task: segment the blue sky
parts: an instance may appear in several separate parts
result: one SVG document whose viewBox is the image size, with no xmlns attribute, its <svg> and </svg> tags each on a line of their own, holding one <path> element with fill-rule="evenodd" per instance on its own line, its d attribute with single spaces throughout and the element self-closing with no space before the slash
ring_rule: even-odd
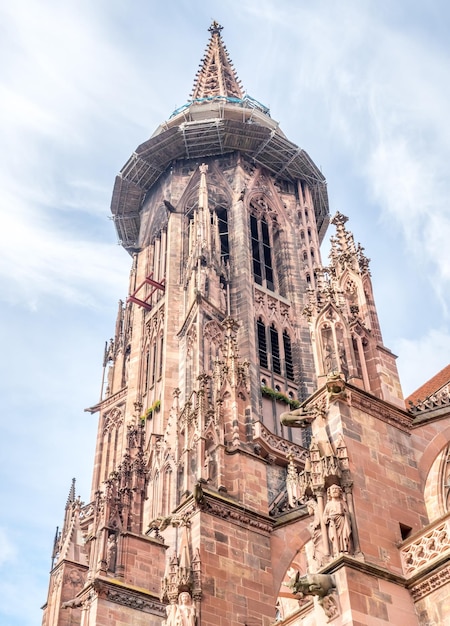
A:
<svg viewBox="0 0 450 626">
<path fill-rule="evenodd" d="M 77 0 L 71 3 L 49 0 L 21 0 L 0 6 L 0 64 L 1 208 L 0 287 L 3 356 L 0 382 L 3 405 L 0 427 L 1 508 L 0 523 L 0 623 L 10 626 L 33 626 L 41 622 L 40 607 L 46 598 L 52 543 L 56 525 L 60 524 L 72 477 L 77 476 L 77 492 L 88 501 L 97 418 L 83 411 L 99 399 L 104 342 L 112 335 L 118 299 L 126 297 L 130 258 L 119 245 L 108 213 L 114 178 L 133 150 L 188 99 L 213 18 L 224 26 L 223 37 L 242 83 L 250 95 L 267 105 L 287 136 L 308 152 L 327 178 L 331 210 L 349 215 L 349 226 L 369 256 L 385 345 L 395 352 L 406 396 L 450 361 L 449 311 L 450 307 L 450 180 L 449 176 L 450 148 L 450 9 L 446 0 L 352 0 L 250 0 L 157 2 L 150 0 Z"/>
</svg>

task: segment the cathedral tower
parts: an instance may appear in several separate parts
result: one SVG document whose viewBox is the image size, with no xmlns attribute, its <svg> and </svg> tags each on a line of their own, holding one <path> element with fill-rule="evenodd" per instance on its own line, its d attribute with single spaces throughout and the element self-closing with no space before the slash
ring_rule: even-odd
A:
<svg viewBox="0 0 450 626">
<path fill-rule="evenodd" d="M 386 447 L 405 438 L 411 419 L 404 406 L 393 354 L 383 346 L 373 295 L 367 258 L 346 227 L 346 218 L 338 212 L 331 221 L 336 229 L 328 265 L 321 262 L 320 246 L 330 219 L 325 179 L 307 153 L 287 139 L 265 106 L 244 93 L 222 39 L 220 26 L 214 22 L 190 100 L 175 112 L 132 155 L 115 180 L 111 209 L 120 240 L 132 259 L 128 297 L 119 303 L 114 336 L 105 347 L 102 401 L 87 410 L 100 416 L 90 504 L 83 504 L 70 489 L 63 530 L 57 535 L 44 625 L 226 626 L 269 626 L 276 619 L 286 624 L 322 624 L 351 614 L 356 604 L 352 573 L 379 580 L 383 570 L 386 589 L 396 588 L 411 615 L 414 608 L 403 583 L 396 541 L 403 537 L 391 533 L 382 554 L 373 548 L 367 527 L 369 513 L 363 502 L 378 487 L 359 476 L 357 463 L 373 442 L 362 444 L 359 432 L 369 428 L 364 411 L 387 431 Z M 421 504 L 415 512 L 406 511 L 395 527 L 417 529 L 427 516 Z M 388 486 L 385 498 L 394 501 L 402 487 Z"/>
</svg>

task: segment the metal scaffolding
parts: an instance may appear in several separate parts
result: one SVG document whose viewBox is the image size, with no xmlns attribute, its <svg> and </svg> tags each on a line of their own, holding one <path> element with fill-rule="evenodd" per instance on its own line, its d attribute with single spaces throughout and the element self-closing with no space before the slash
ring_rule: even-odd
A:
<svg viewBox="0 0 450 626">
<path fill-rule="evenodd" d="M 288 140 L 279 128 L 277 123 L 266 114 L 254 107 L 247 106 L 242 99 L 238 104 L 218 99 L 209 99 L 203 102 L 194 102 L 161 126 L 149 140 L 139 146 L 124 166 L 115 181 L 111 209 L 120 240 L 123 246 L 130 251 L 136 248 L 139 234 L 140 218 L 139 212 L 145 195 L 172 162 L 181 159 L 199 159 L 238 151 L 245 155 L 277 177 L 292 182 L 299 180 L 307 183 L 312 193 L 319 233 L 326 227 L 329 213 L 325 178 L 306 152 Z"/>
</svg>

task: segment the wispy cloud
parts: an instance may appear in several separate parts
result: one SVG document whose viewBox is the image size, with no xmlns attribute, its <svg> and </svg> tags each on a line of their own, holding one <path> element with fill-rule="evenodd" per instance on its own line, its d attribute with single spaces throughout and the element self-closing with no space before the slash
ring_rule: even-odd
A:
<svg viewBox="0 0 450 626">
<path fill-rule="evenodd" d="M 395 352 L 402 355 L 400 366 L 400 372 L 402 377 L 409 381 L 414 381 L 415 384 L 409 388 L 406 395 L 412 392 L 442 369 L 446 365 L 448 364 L 450 351 L 450 336 L 447 329 L 431 329 L 426 335 L 409 340 L 402 338 L 395 341 L 392 347 Z"/>
<path fill-rule="evenodd" d="M 112 243 L 108 244 L 73 236 L 66 230 L 62 231 L 52 224 L 52 211 L 34 204 L 25 204 L 16 196 L 4 194 L 3 199 L 5 206 L 14 207 L 14 211 L 5 213 L 2 219 L 2 237 L 0 275 L 3 284 L 1 299 L 11 302 L 21 301 L 31 308 L 36 306 L 40 298 L 50 296 L 71 301 L 79 304 L 92 306 L 97 298 L 114 288 L 123 290 L 123 275 L 128 262 L 122 249 Z M 104 217 L 105 227 L 113 228 Z"/>
<path fill-rule="evenodd" d="M 345 211 L 372 260 L 378 309 L 389 328 L 387 345 L 397 354 L 407 393 L 447 363 L 450 345 L 446 324 L 449 306 L 450 259 L 448 254 L 450 130 L 448 122 L 448 37 L 443 26 L 450 10 L 443 0 L 401 2 L 352 0 L 342 3 L 319 0 L 313 4 L 287 0 L 181 1 L 174 5 L 138 0 L 132 4 L 104 0 L 63 3 L 53 0 L 6 2 L 0 7 L 0 134 L 1 241 L 0 250 L 0 298 L 3 304 L 5 365 L 1 391 L 6 403 L 0 440 L 5 478 L 0 484 L 10 504 L 0 537 L 0 551 L 9 579 L 0 601 L 0 613 L 9 625 L 35 624 L 46 592 L 48 560 L 54 528 L 59 522 L 72 475 L 79 477 L 83 498 L 88 498 L 95 420 L 82 413 L 84 407 L 98 399 L 103 341 L 111 336 L 117 299 L 125 295 L 130 258 L 116 243 L 113 225 L 107 218 L 114 176 L 134 149 L 187 98 L 208 34 L 206 30 L 213 16 L 225 26 L 224 36 L 240 77 L 253 96 L 269 105 L 289 137 L 308 151 L 328 177 L 332 209 Z M 30 509 L 42 511 L 33 521 L 33 541 L 28 539 Z M 27 607 L 21 601 L 22 588 L 27 588 Z M 20 442 L 21 452 L 18 456 L 10 442 Z"/>
<path fill-rule="evenodd" d="M 21 301 L 31 308 L 36 307 L 40 298 L 50 295 L 86 306 L 93 304 L 94 296 L 116 285 L 117 276 L 123 272 L 126 255 L 114 245 L 113 229 L 107 218 L 111 187 L 99 182 L 99 172 L 86 167 L 95 131 L 94 121 L 103 119 L 105 137 L 109 135 L 108 117 L 131 115 L 128 91 L 112 96 L 113 88 L 112 72 L 129 69 L 129 60 L 114 47 L 114 43 L 93 9 L 78 14 L 76 7 L 54 3 L 27 3 L 18 6 L 4 5 L 2 18 L 5 32 L 9 33 L 8 62 L 0 86 L 0 127 L 2 131 L 2 147 L 0 183 L 2 190 L 2 237 L 0 272 L 3 285 L 0 298 L 12 302 Z M 86 222 L 82 233 L 76 226 L 82 212 L 91 220 L 92 236 Z M 109 232 L 109 245 L 98 241 L 100 231 Z M 133 70 L 126 75 L 133 81 Z"/>
</svg>

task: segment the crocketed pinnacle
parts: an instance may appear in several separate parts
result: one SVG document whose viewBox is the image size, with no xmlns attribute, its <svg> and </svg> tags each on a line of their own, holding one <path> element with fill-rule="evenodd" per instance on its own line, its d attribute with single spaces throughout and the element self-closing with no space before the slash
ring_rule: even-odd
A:
<svg viewBox="0 0 450 626">
<path fill-rule="evenodd" d="M 75 487 L 76 483 L 76 479 L 74 478 L 73 477 L 72 481 L 67 500 L 66 505 L 66 507 L 68 507 L 75 502 L 76 494 Z"/>
<path fill-rule="evenodd" d="M 222 27 L 214 20 L 209 30 L 211 36 L 207 48 L 195 80 L 193 91 L 191 95 L 192 100 L 216 96 L 233 97 L 241 99 L 243 96 L 241 85 L 222 39 L 221 34 Z"/>
</svg>

